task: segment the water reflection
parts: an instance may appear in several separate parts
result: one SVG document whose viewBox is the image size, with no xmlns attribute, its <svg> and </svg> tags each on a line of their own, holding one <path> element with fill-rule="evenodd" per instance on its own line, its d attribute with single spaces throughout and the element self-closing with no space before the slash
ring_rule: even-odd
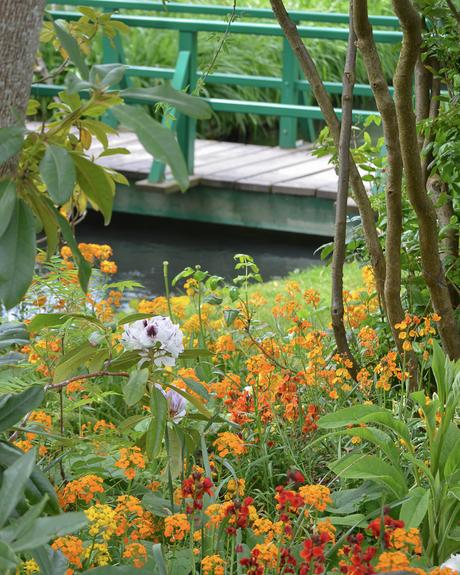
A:
<svg viewBox="0 0 460 575">
<path fill-rule="evenodd" d="M 162 262 L 167 259 L 170 264 L 170 278 L 189 265 L 201 264 L 202 268 L 231 280 L 234 274 L 233 254 L 238 253 L 248 253 L 254 257 L 265 280 L 285 275 L 291 271 L 319 263 L 319 256 L 313 252 L 326 241 L 324 238 L 257 231 L 191 222 L 185 222 L 147 217 L 115 214 L 109 227 L 104 227 L 101 218 L 95 214 L 91 214 L 77 229 L 78 241 L 110 244 L 114 251 L 114 258 L 118 265 L 117 280 L 135 280 L 143 284 L 144 290 L 139 290 L 138 295 L 156 295 L 164 292 Z"/>
</svg>

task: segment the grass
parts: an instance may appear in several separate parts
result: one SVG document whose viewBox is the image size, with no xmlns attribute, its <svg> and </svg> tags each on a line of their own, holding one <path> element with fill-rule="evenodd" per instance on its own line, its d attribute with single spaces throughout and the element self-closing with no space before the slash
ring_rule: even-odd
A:
<svg viewBox="0 0 460 575">
<path fill-rule="evenodd" d="M 288 282 L 295 281 L 300 284 L 302 291 L 308 289 L 312 289 L 321 294 L 321 306 L 317 311 L 315 319 L 319 327 L 324 328 L 329 324 L 330 320 L 331 280 L 331 266 L 321 265 L 316 265 L 307 269 L 293 272 L 284 278 L 271 280 L 251 287 L 250 293 L 256 292 L 263 296 L 267 301 L 274 302 L 277 294 L 282 293 L 287 293 L 286 289 Z M 345 264 L 344 273 L 344 289 L 350 291 L 360 288 L 363 284 L 360 265 L 355 262 Z M 264 308 L 260 312 L 260 319 L 268 322 L 269 318 L 269 310 Z"/>
</svg>

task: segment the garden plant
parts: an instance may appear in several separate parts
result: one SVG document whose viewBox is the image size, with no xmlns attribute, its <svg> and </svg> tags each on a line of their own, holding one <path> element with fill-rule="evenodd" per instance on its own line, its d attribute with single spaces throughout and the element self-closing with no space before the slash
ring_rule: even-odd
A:
<svg viewBox="0 0 460 575">
<path fill-rule="evenodd" d="M 439 575 L 460 573 L 460 337 L 458 328 L 459 42 L 460 12 L 451 0 L 413 4 L 408 0 L 393 0 L 391 9 L 399 17 L 404 37 L 391 92 L 373 41 L 365 0 L 350 1 L 350 31 L 343 76 L 342 119 L 337 118 L 313 59 L 280 0 L 270 1 L 327 121 L 316 153 L 332 153 L 339 175 L 335 239 L 321 255 L 332 260 L 329 289 L 314 289 L 308 272 L 265 285 L 256 261 L 245 253 L 235 254 L 234 277 L 229 281 L 192 264 L 172 278 L 164 261 L 164 295 L 140 299 L 131 295 L 136 282 L 117 280 L 116 256 L 109 245 L 77 242 L 74 230 L 90 206 L 109 223 L 116 186 L 125 177 L 100 166 L 90 150 L 93 138 L 101 142 L 104 155 L 121 152 L 108 144 L 114 118 L 135 131 L 146 150 L 168 163 L 182 188 L 187 187 L 187 172 L 174 133 L 128 102 L 135 97 L 200 118 L 209 117 L 209 107 L 199 99 L 164 86 L 124 90 L 122 65 L 90 64 L 94 37 L 122 32 L 107 14 L 81 8 L 82 19 L 71 23 L 43 21 L 44 2 L 6 0 L 1 10 L 0 44 L 6 60 L 0 103 L 0 300 L 0 573 L 7 575 L 138 574 L 173 575 L 369 575 L 392 572 Z M 28 99 L 40 32 L 47 51 L 55 51 L 50 77 L 64 77 L 66 87 L 55 101 L 44 103 Z M 352 126 L 353 87 L 358 56 L 372 85 L 379 114 L 360 127 Z M 361 214 L 347 237 L 346 207 L 350 187 Z M 24 127 L 26 117 L 36 117 L 44 104 L 43 120 L 35 129 Z M 377 140 L 367 132 L 373 122 L 384 134 Z M 364 181 L 372 181 L 372 195 L 366 193 Z"/>
</svg>

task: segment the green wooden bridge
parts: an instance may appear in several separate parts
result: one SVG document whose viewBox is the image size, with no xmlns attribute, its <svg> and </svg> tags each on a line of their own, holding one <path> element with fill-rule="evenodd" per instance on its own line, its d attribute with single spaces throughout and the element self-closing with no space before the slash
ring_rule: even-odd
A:
<svg viewBox="0 0 460 575">
<path fill-rule="evenodd" d="M 282 77 L 221 73 L 206 73 L 198 69 L 197 60 L 198 44 L 203 34 L 216 33 L 284 37 L 270 9 L 238 7 L 234 8 L 216 5 L 169 3 L 133 0 L 59 0 L 51 2 L 49 13 L 54 19 L 78 20 L 82 15 L 73 9 L 81 5 L 114 13 L 111 17 L 133 28 L 168 30 L 178 34 L 178 50 L 175 68 L 150 67 L 126 61 L 122 38 L 119 34 L 113 42 L 103 39 L 102 63 L 122 63 L 128 65 L 124 87 L 129 87 L 135 77 L 154 80 L 169 80 L 174 88 L 193 92 L 199 79 L 205 76 L 205 83 L 278 89 L 280 93 L 279 103 L 206 98 L 214 113 L 225 112 L 274 116 L 279 118 L 278 146 L 274 147 L 202 140 L 196 137 L 196 120 L 177 114 L 174 128 L 191 176 L 191 188 L 184 194 L 179 194 L 167 168 L 146 154 L 133 134 L 121 131 L 111 144 L 129 148 L 131 155 L 105 158 L 104 162 L 129 176 L 130 187 L 120 186 L 113 209 L 123 212 L 244 226 L 325 236 L 332 235 L 337 177 L 327 158 L 318 159 L 311 154 L 311 143 L 315 136 L 314 120 L 322 120 L 321 111 L 312 99 L 308 82 L 303 78 L 294 55 L 287 41 L 283 38 Z M 348 40 L 348 14 L 297 11 L 290 11 L 290 15 L 297 25 L 302 38 L 343 42 Z M 399 44 L 402 37 L 397 18 L 384 16 L 372 16 L 375 42 Z M 32 92 L 38 96 L 52 96 L 63 89 L 61 85 L 35 84 Z M 355 95 L 373 97 L 370 85 L 356 84 Z M 332 94 L 341 94 L 342 83 L 325 81 L 326 89 Z M 363 120 L 376 111 L 356 109 L 354 113 L 355 121 Z M 146 102 L 133 100 L 140 105 Z"/>
</svg>

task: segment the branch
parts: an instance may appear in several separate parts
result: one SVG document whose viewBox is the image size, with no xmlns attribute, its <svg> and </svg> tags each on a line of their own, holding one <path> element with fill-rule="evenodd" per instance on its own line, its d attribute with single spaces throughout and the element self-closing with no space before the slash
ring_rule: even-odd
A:
<svg viewBox="0 0 460 575">
<path fill-rule="evenodd" d="M 340 131 L 340 124 L 333 107 L 330 97 L 326 90 L 315 65 L 299 34 L 296 26 L 288 14 L 282 0 L 270 0 L 273 11 L 284 34 L 297 58 L 314 96 L 317 101 L 334 141 L 336 148 L 339 149 Z M 377 289 L 380 299 L 384 303 L 385 262 L 376 227 L 374 213 L 361 177 L 353 158 L 350 158 L 350 180 L 355 200 L 359 209 L 365 237 L 376 279 Z"/>
<path fill-rule="evenodd" d="M 108 376 L 129 377 L 129 373 L 124 371 L 120 372 L 113 372 L 105 370 L 106 371 L 100 371 L 87 374 L 78 375 L 58 383 L 45 386 L 45 391 L 52 390 L 57 390 L 62 389 L 66 387 L 71 383 L 81 380 L 93 378 L 97 377 Z"/>
<path fill-rule="evenodd" d="M 336 206 L 334 246 L 332 264 L 332 288 L 331 311 L 332 324 L 338 351 L 341 355 L 345 355 L 352 363 L 350 370 L 352 377 L 356 380 L 359 367 L 349 347 L 344 322 L 343 279 L 343 270 L 346 253 L 346 223 L 350 168 L 350 146 L 352 125 L 353 93 L 355 78 L 357 48 L 353 22 L 353 0 L 350 0 L 349 36 L 343 76 L 342 107 L 342 118 L 339 142 L 339 175 Z"/>
<path fill-rule="evenodd" d="M 434 206 L 426 190 L 418 147 L 416 121 L 412 103 L 412 89 L 415 65 L 419 56 L 422 39 L 420 18 L 410 0 L 392 0 L 394 9 L 400 21 L 403 32 L 402 48 L 394 79 L 395 99 L 402 155 L 406 180 L 408 197 L 416 213 L 419 226 L 419 237 L 423 274 L 430 292 L 433 308 L 441 317 L 439 328 L 442 344 L 448 356 L 452 359 L 460 358 L 460 335 L 458 331 L 444 271 L 439 252 L 437 219 Z"/>
<path fill-rule="evenodd" d="M 393 327 L 404 319 L 404 312 L 401 300 L 401 246 L 402 224 L 402 188 L 403 164 L 399 138 L 399 131 L 395 104 L 390 93 L 377 48 L 373 36 L 373 32 L 368 15 L 368 0 L 355 0 L 354 22 L 358 41 L 358 47 L 362 56 L 377 106 L 382 118 L 382 125 L 387 153 L 385 193 L 387 218 L 387 232 L 385 242 L 386 272 L 385 285 L 385 299 L 387 314 L 394 340 L 399 351 L 403 353 L 402 342 L 399 338 L 399 332 Z"/>
</svg>

